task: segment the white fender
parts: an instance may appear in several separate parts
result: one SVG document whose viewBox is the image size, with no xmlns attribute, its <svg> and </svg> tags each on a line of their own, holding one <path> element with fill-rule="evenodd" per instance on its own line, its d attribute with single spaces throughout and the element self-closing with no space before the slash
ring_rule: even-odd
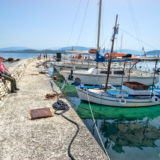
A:
<svg viewBox="0 0 160 160">
<path fill-rule="evenodd" d="M 152 102 L 157 103 L 159 102 L 159 97 L 155 96 L 152 97 Z"/>
<path fill-rule="evenodd" d="M 120 98 L 122 99 L 119 99 L 119 103 L 123 105 L 126 104 L 126 100 L 124 98 Z"/>
</svg>

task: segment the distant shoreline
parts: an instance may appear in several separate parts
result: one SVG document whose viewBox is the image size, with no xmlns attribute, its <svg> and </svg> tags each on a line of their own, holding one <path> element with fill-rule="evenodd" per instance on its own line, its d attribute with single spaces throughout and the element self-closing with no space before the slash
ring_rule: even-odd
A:
<svg viewBox="0 0 160 160">
<path fill-rule="evenodd" d="M 25 50 L 23 51 L 0 51 L 0 53 L 32 53 L 30 54 L 36 53 L 34 54 L 42 53 L 40 54 L 44 53 L 51 54 L 55 54 L 59 52 L 62 53 L 66 52 L 62 50 L 33 50 L 27 51 L 29 50 Z"/>
</svg>

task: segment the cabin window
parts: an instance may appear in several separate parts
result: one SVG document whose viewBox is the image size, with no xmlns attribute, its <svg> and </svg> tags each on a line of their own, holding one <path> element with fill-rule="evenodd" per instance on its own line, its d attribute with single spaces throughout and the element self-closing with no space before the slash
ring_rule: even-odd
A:
<svg viewBox="0 0 160 160">
<path fill-rule="evenodd" d="M 124 75 L 124 71 L 114 71 L 114 74 L 123 75 Z"/>
<path fill-rule="evenodd" d="M 109 71 L 100 71 L 101 74 L 107 74 L 108 72 Z M 110 74 L 111 74 L 111 70 L 109 73 Z"/>
</svg>

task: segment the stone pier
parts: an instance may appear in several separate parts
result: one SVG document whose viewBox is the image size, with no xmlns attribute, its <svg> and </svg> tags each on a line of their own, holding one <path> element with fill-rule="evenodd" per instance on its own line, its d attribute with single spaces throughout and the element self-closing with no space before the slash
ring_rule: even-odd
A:
<svg viewBox="0 0 160 160">
<path fill-rule="evenodd" d="M 51 77 L 47 74 L 39 74 L 39 72 L 43 70 L 42 66 L 38 67 L 41 61 L 34 58 L 32 59 L 26 59 L 11 65 L 10 68 L 14 73 L 18 82 L 18 86 L 21 90 L 17 93 L 11 94 L 7 94 L 7 90 L 3 90 L 3 94 L 0 95 L 1 99 L 0 106 L 0 160 L 69 160 L 67 152 L 68 146 L 72 138 L 76 131 L 76 127 L 61 116 L 55 115 L 50 118 L 46 118 L 35 120 L 31 120 L 30 114 L 30 110 L 38 108 L 50 107 L 53 113 L 52 105 L 56 100 L 56 98 L 49 100 L 45 99 L 45 95 L 52 92 L 50 85 Z M 65 116 L 77 122 L 80 127 L 80 131 L 73 144 L 72 143 L 71 152 L 76 160 L 108 160 L 106 155 L 88 130 L 73 108 L 69 104 L 70 110 L 64 114 Z M 68 103 L 66 99 L 60 98 L 67 103 Z M 1 88 L 6 87 L 1 84 Z"/>
</svg>

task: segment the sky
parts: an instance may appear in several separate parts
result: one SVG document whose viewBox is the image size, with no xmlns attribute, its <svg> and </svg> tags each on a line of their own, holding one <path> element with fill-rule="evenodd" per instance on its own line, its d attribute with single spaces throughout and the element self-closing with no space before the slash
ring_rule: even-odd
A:
<svg viewBox="0 0 160 160">
<path fill-rule="evenodd" d="M 96 48 L 97 42 L 98 18 L 99 0 L 0 0 L 0 48 L 18 46 L 28 47 L 36 49 L 57 48 L 68 46 L 83 46 Z M 118 14 L 119 33 L 116 38 L 115 45 L 115 49 L 122 49 L 120 48 L 139 50 L 143 47 L 148 50 L 160 49 L 160 0 L 102 0 L 102 13 L 101 22 L 100 45 L 101 48 L 109 49 L 111 45 L 111 37 L 113 33 L 113 28 L 115 21 L 116 14 Z"/>
</svg>

